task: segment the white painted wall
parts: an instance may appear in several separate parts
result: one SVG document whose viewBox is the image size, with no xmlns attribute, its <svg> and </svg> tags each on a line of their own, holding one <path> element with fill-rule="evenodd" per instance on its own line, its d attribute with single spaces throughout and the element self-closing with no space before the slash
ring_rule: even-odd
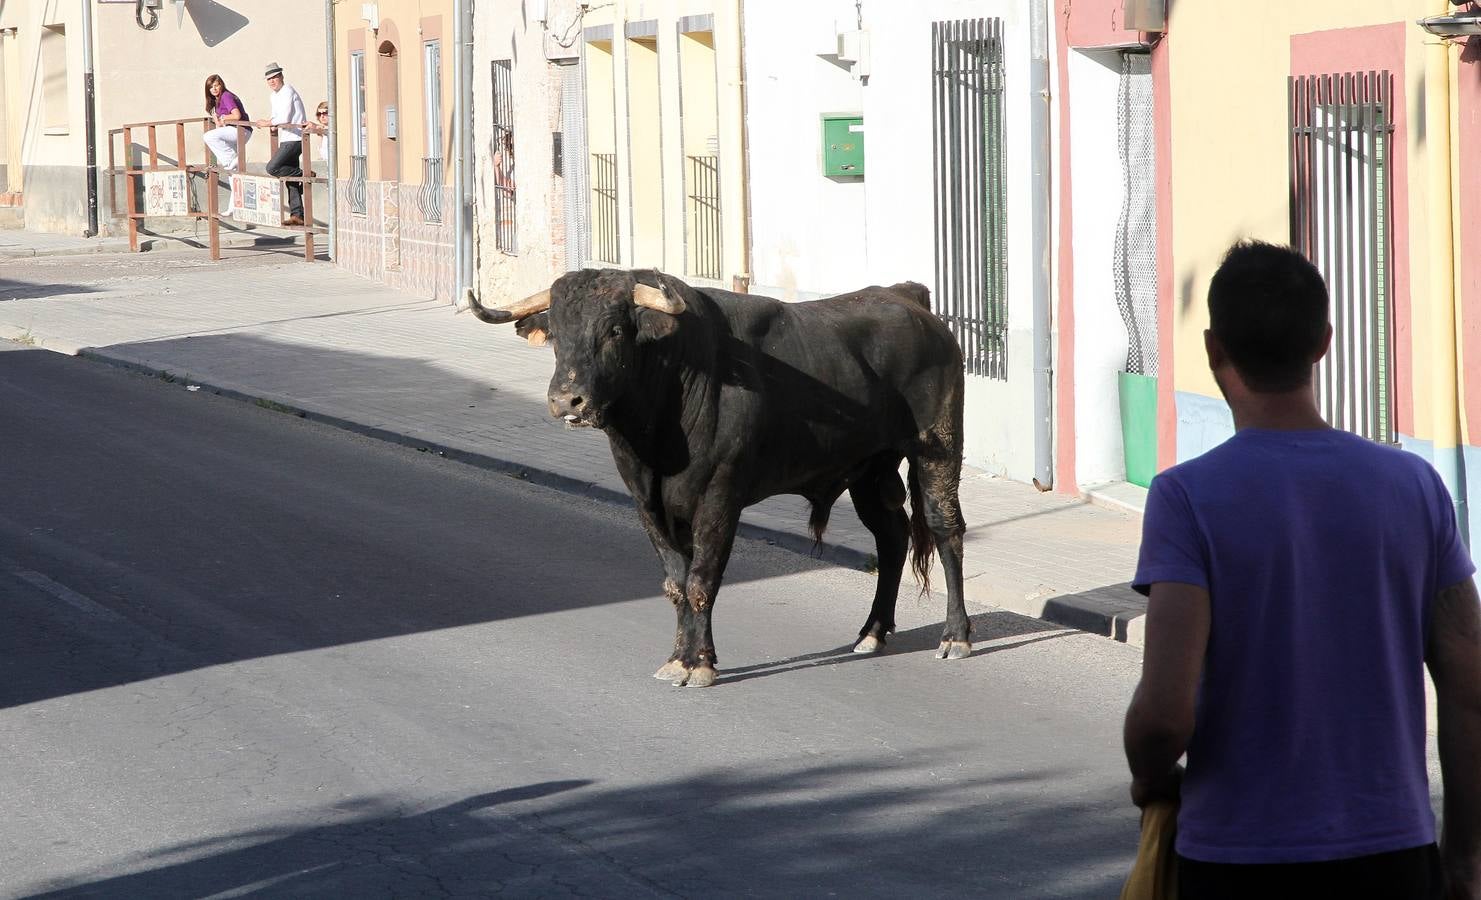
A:
<svg viewBox="0 0 1481 900">
<path fill-rule="evenodd" d="M 970 2 L 966 0 L 923 0 L 907 4 L 874 4 L 865 6 L 865 24 L 872 34 L 872 74 L 864 96 L 871 189 L 867 199 L 870 236 L 869 281 L 887 283 L 911 278 L 934 288 L 934 258 L 931 77 L 931 22 L 978 17 L 1001 17 L 1005 24 L 1007 176 L 1008 191 L 1009 377 L 1004 381 L 968 376 L 966 400 L 966 460 L 971 465 L 1021 481 L 1034 478 L 1034 435 L 1032 381 L 1032 287 L 1033 281 L 1030 113 L 1030 26 L 1027 1 Z"/>
<path fill-rule="evenodd" d="M 873 179 L 830 179 L 822 174 L 823 150 L 821 116 L 825 112 L 863 112 L 863 89 L 846 66 L 836 62 L 837 33 L 858 27 L 853 0 L 815 0 L 807 3 L 755 0 L 745 5 L 746 97 L 752 219 L 753 292 L 789 299 L 809 299 L 862 287 L 868 242 L 865 196 Z M 873 165 L 873 136 L 865 120 L 866 171 Z"/>
<path fill-rule="evenodd" d="M 560 64 L 549 60 L 546 53 L 565 59 L 569 54 L 552 43 L 551 35 L 578 34 L 580 13 L 576 0 L 548 0 L 543 6 L 545 22 L 533 18 L 518 4 L 490 4 L 475 7 L 473 34 L 473 130 L 476 249 L 476 282 L 484 303 L 504 302 L 548 287 L 564 270 L 566 224 L 562 212 L 564 180 L 552 174 L 553 133 L 560 130 Z M 492 61 L 513 60 L 517 252 L 507 253 L 498 249 L 495 202 Z M 454 59 L 446 50 L 445 64 L 450 70 Z M 443 102 L 450 109 L 453 101 L 449 96 Z"/>
<path fill-rule="evenodd" d="M 1069 52 L 1070 141 L 1073 212 L 1071 257 L 1074 269 L 1074 364 L 1075 478 L 1081 487 L 1125 479 L 1125 463 L 1120 425 L 1118 373 L 1124 369 L 1127 349 L 1127 331 L 1116 306 L 1114 283 L 1114 240 L 1123 201 L 1124 181 L 1117 143 L 1117 103 L 1121 58 L 1119 51 Z"/>
</svg>

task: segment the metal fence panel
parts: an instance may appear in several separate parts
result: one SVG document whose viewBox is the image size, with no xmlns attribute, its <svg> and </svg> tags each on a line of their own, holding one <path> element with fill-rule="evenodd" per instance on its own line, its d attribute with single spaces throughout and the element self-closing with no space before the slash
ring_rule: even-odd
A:
<svg viewBox="0 0 1481 900">
<path fill-rule="evenodd" d="M 718 155 L 693 155 L 687 157 L 686 202 L 689 221 L 688 244 L 688 274 L 701 278 L 720 279 L 722 274 L 721 255 L 721 217 Z"/>
<path fill-rule="evenodd" d="M 936 289 L 932 304 L 962 345 L 967 372 L 1006 380 L 1007 288 L 1006 185 L 1003 25 L 1001 18 L 932 22 L 932 93 L 935 260 Z"/>
<path fill-rule="evenodd" d="M 493 159 L 495 232 L 497 249 L 508 254 L 518 253 L 515 166 L 514 102 L 512 60 L 494 60 L 492 64 L 493 95 L 492 114 L 494 149 Z"/>
<path fill-rule="evenodd" d="M 1288 104 L 1291 133 L 1289 180 L 1291 241 L 1324 275 L 1331 299 L 1332 344 L 1327 355 L 1318 365 L 1314 378 L 1321 412 L 1332 425 L 1383 442 L 1393 442 L 1391 347 L 1392 332 L 1391 147 L 1393 132 L 1390 72 L 1373 72 L 1294 77 L 1288 81 Z"/>
<path fill-rule="evenodd" d="M 619 262 L 620 240 L 617 194 L 617 166 L 615 153 L 593 153 L 591 157 L 592 208 L 591 213 L 591 258 L 597 261 L 615 264 Z"/>
</svg>

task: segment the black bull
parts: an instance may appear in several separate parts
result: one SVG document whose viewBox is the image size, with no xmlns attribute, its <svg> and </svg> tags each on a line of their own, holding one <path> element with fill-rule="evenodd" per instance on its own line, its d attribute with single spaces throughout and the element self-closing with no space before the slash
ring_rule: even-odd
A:
<svg viewBox="0 0 1481 900">
<path fill-rule="evenodd" d="M 909 545 L 915 573 L 926 591 L 932 553 L 939 550 L 949 595 L 939 658 L 964 658 L 971 650 L 962 589 L 963 524 L 958 497 L 962 455 L 963 367 L 961 350 L 949 330 L 929 311 L 928 291 L 915 283 L 871 287 L 825 300 L 789 304 L 768 298 L 692 286 L 654 271 L 588 270 L 566 274 L 549 290 L 503 308 L 487 309 L 469 296 L 476 317 L 494 324 L 517 322 L 517 331 L 535 344 L 548 339 L 557 360 L 548 395 L 551 413 L 573 424 L 601 428 L 666 573 L 663 589 L 676 608 L 678 622 L 672 655 L 654 676 L 680 684 L 707 686 L 717 678 L 711 613 L 744 508 L 777 494 L 798 494 L 810 501 L 812 533 L 820 540 L 833 504 L 847 490 L 861 521 L 875 537 L 879 564 L 875 598 L 854 650 L 876 652 L 893 629 L 897 595 Z M 905 513 L 906 487 L 899 474 L 901 460 L 909 460 L 910 516 Z"/>
</svg>

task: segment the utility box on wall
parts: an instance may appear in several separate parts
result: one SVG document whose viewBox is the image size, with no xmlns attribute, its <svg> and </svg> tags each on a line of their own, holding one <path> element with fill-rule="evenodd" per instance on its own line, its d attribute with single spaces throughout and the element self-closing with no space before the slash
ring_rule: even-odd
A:
<svg viewBox="0 0 1481 900">
<path fill-rule="evenodd" d="M 832 114 L 824 113 L 822 117 L 823 145 L 823 175 L 830 177 L 862 177 L 864 173 L 864 133 L 863 116 L 856 114 Z"/>
</svg>

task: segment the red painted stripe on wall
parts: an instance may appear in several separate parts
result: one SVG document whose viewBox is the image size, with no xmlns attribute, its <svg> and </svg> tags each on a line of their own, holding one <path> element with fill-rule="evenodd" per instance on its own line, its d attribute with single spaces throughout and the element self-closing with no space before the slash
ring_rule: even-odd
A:
<svg viewBox="0 0 1481 900">
<path fill-rule="evenodd" d="M 1457 302 L 1461 307 L 1464 396 L 1468 433 L 1461 436 L 1463 442 L 1477 446 L 1481 421 L 1481 347 L 1481 241 L 1481 168 L 1475 164 L 1481 157 L 1481 38 L 1471 38 L 1461 54 L 1457 87 L 1459 114 L 1458 143 L 1460 180 L 1459 193 L 1460 241 L 1456 251 L 1460 264 L 1460 279 L 1457 285 Z"/>
<path fill-rule="evenodd" d="M 1061 0 L 1057 6 L 1057 58 L 1059 139 L 1058 143 L 1060 186 L 1059 195 L 1059 245 L 1058 260 L 1055 440 L 1055 485 L 1058 491 L 1079 494 L 1076 472 L 1074 361 L 1074 289 L 1072 243 L 1073 211 L 1069 77 L 1068 58 L 1069 50 L 1068 27 L 1071 0 Z"/>
<path fill-rule="evenodd" d="M 1170 42 L 1173 38 L 1169 35 L 1164 37 L 1152 50 L 1157 199 L 1158 338 L 1159 358 L 1158 381 L 1158 436 L 1157 467 L 1160 472 L 1177 461 L 1177 419 L 1174 384 L 1174 295 L 1173 224 L 1172 118 L 1170 68 Z"/>
</svg>

